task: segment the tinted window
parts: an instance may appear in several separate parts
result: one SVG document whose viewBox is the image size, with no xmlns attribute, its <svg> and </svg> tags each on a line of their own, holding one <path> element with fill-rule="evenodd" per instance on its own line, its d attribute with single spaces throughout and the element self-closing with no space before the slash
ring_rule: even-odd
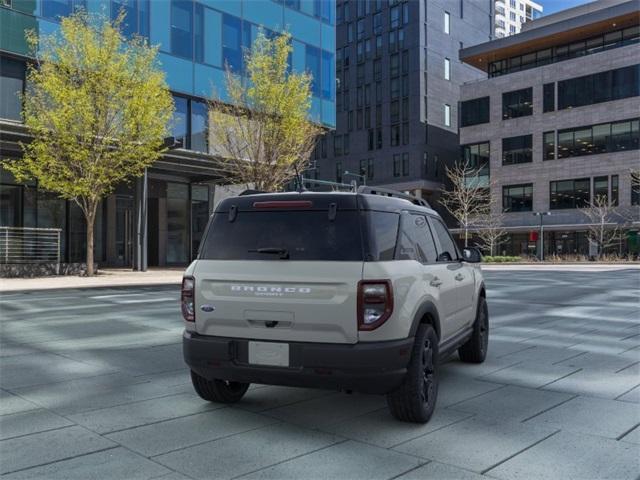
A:
<svg viewBox="0 0 640 480">
<path fill-rule="evenodd" d="M 173 0 L 171 4 L 171 52 L 175 55 L 187 58 L 192 58 L 193 46 L 192 26 L 193 8 L 193 3 L 189 1 L 179 0 Z"/>
<path fill-rule="evenodd" d="M 265 248 L 284 249 L 288 252 L 290 261 L 301 260 L 343 261 L 363 261 L 363 254 L 358 215 L 357 211 L 338 211 L 334 220 L 330 222 L 327 210 L 321 211 L 283 211 L 239 212 L 234 221 L 230 222 L 228 213 L 216 213 L 210 226 L 200 258 L 211 260 L 265 260 L 282 261 L 279 254 L 250 251 Z"/>
<path fill-rule="evenodd" d="M 2 57 L 0 60 L 0 118 L 15 120 L 21 120 L 22 106 L 21 96 L 23 92 L 25 72 L 25 63 L 20 61 Z"/>
<path fill-rule="evenodd" d="M 558 82 L 558 108 L 563 109 L 588 105 L 632 97 L 640 95 L 640 64 L 626 67 Z"/>
<path fill-rule="evenodd" d="M 532 114 L 532 88 L 527 88 L 525 89 L 504 93 L 503 94 L 503 119 L 507 119 L 520 117 L 530 115 Z"/>
<path fill-rule="evenodd" d="M 432 219 L 432 225 L 435 236 L 438 238 L 440 245 L 439 255 L 441 259 L 440 261 L 452 261 L 458 258 L 456 247 L 447 229 L 440 220 Z"/>
<path fill-rule="evenodd" d="M 370 211 L 363 214 L 368 218 L 369 229 L 368 242 L 368 250 L 367 261 L 380 261 L 393 260 L 395 251 L 398 233 L 399 215 L 395 213 Z"/>
<path fill-rule="evenodd" d="M 489 122 L 489 116 L 490 96 L 480 98 L 461 102 L 460 125 L 462 127 L 470 126 Z"/>
<path fill-rule="evenodd" d="M 503 212 L 515 212 L 532 211 L 532 184 L 523 184 L 521 185 L 503 186 Z"/>
<path fill-rule="evenodd" d="M 547 83 L 549 84 L 544 84 L 543 89 L 543 112 L 550 112 L 555 110 L 555 83 Z"/>
<path fill-rule="evenodd" d="M 502 148 L 503 150 L 502 155 L 503 165 L 517 164 L 522 163 L 527 163 L 532 161 L 532 135 L 516 136 L 502 139 Z"/>
<path fill-rule="evenodd" d="M 435 246 L 428 224 L 426 217 L 422 215 L 406 214 L 402 216 L 401 229 L 399 240 L 399 247 L 396 255 L 396 259 L 401 260 L 416 260 L 422 263 L 434 262 L 436 258 L 436 253 Z"/>
</svg>

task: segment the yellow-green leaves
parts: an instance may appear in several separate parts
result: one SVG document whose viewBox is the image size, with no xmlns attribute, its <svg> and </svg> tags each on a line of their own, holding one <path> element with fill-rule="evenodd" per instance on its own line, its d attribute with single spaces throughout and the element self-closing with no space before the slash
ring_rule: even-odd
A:
<svg viewBox="0 0 640 480">
<path fill-rule="evenodd" d="M 122 14 L 113 24 L 103 17 L 80 13 L 62 19 L 59 34 L 38 37 L 29 33 L 29 40 L 38 61 L 28 69 L 27 79 L 28 87 L 24 97 L 24 122 L 34 137 L 32 142 L 24 146 L 24 159 L 6 164 L 19 178 L 37 178 L 41 187 L 58 193 L 68 199 L 99 199 L 112 191 L 116 184 L 139 175 L 158 158 L 164 137 L 168 135 L 168 123 L 173 111 L 172 99 L 156 60 L 157 48 L 148 47 L 140 37 L 127 41 L 120 32 L 119 26 L 123 19 Z"/>
<path fill-rule="evenodd" d="M 296 169 L 300 172 L 306 168 L 319 128 L 307 119 L 311 103 L 310 76 L 305 73 L 297 73 L 289 71 L 288 60 L 292 51 L 290 34 L 285 33 L 270 40 L 260 31 L 250 51 L 245 53 L 245 76 L 241 77 L 227 69 L 226 76 L 227 103 L 217 99 L 211 102 L 210 129 L 212 152 L 225 159 L 235 182 L 246 184 L 260 190 L 270 191 L 277 190 L 294 175 Z"/>
</svg>

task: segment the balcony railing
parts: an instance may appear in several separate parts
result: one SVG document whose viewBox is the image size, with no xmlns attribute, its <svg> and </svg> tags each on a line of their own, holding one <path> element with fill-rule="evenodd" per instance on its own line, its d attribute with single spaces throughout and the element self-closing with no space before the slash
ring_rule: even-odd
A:
<svg viewBox="0 0 640 480">
<path fill-rule="evenodd" d="M 5 264 L 33 264 L 52 263 L 60 265 L 61 255 L 61 229 L 49 228 L 12 227 L 0 226 L 0 263 Z"/>
</svg>

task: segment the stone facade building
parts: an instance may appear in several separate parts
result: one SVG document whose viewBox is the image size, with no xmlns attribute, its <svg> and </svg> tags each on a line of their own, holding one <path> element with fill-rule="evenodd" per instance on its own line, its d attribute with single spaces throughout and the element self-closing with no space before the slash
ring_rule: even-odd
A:
<svg viewBox="0 0 640 480">
<path fill-rule="evenodd" d="M 605 195 L 626 216 L 627 237 L 616 249 L 637 251 L 637 238 L 640 186 L 633 183 L 631 172 L 640 169 L 639 136 L 640 99 L 640 40 L 638 3 L 634 1 L 604 0 L 571 9 L 525 24 L 522 33 L 460 50 L 461 60 L 486 72 L 486 78 L 463 85 L 461 89 L 460 130 L 461 156 L 485 167 L 484 171 L 491 179 L 495 208 L 502 211 L 509 235 L 501 250 L 509 254 L 538 253 L 540 216 L 534 212 L 551 213 L 544 217 L 544 254 L 589 254 L 589 245 L 586 234 L 588 218 L 578 209 L 589 204 L 598 195 Z"/>
</svg>

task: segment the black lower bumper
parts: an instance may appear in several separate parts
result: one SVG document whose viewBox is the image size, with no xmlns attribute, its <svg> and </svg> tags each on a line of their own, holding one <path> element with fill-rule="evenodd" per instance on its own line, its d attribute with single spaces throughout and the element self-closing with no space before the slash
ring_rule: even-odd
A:
<svg viewBox="0 0 640 480">
<path fill-rule="evenodd" d="M 221 379 L 240 382 L 356 391 L 364 393 L 388 393 L 399 386 L 406 373 L 414 338 L 383 342 L 372 342 L 353 344 L 330 344 L 295 342 L 289 342 L 289 367 L 277 367 L 248 364 L 248 340 L 222 337 L 204 336 L 185 331 L 183 338 L 183 352 L 185 361 L 193 371 L 208 379 Z"/>
</svg>

